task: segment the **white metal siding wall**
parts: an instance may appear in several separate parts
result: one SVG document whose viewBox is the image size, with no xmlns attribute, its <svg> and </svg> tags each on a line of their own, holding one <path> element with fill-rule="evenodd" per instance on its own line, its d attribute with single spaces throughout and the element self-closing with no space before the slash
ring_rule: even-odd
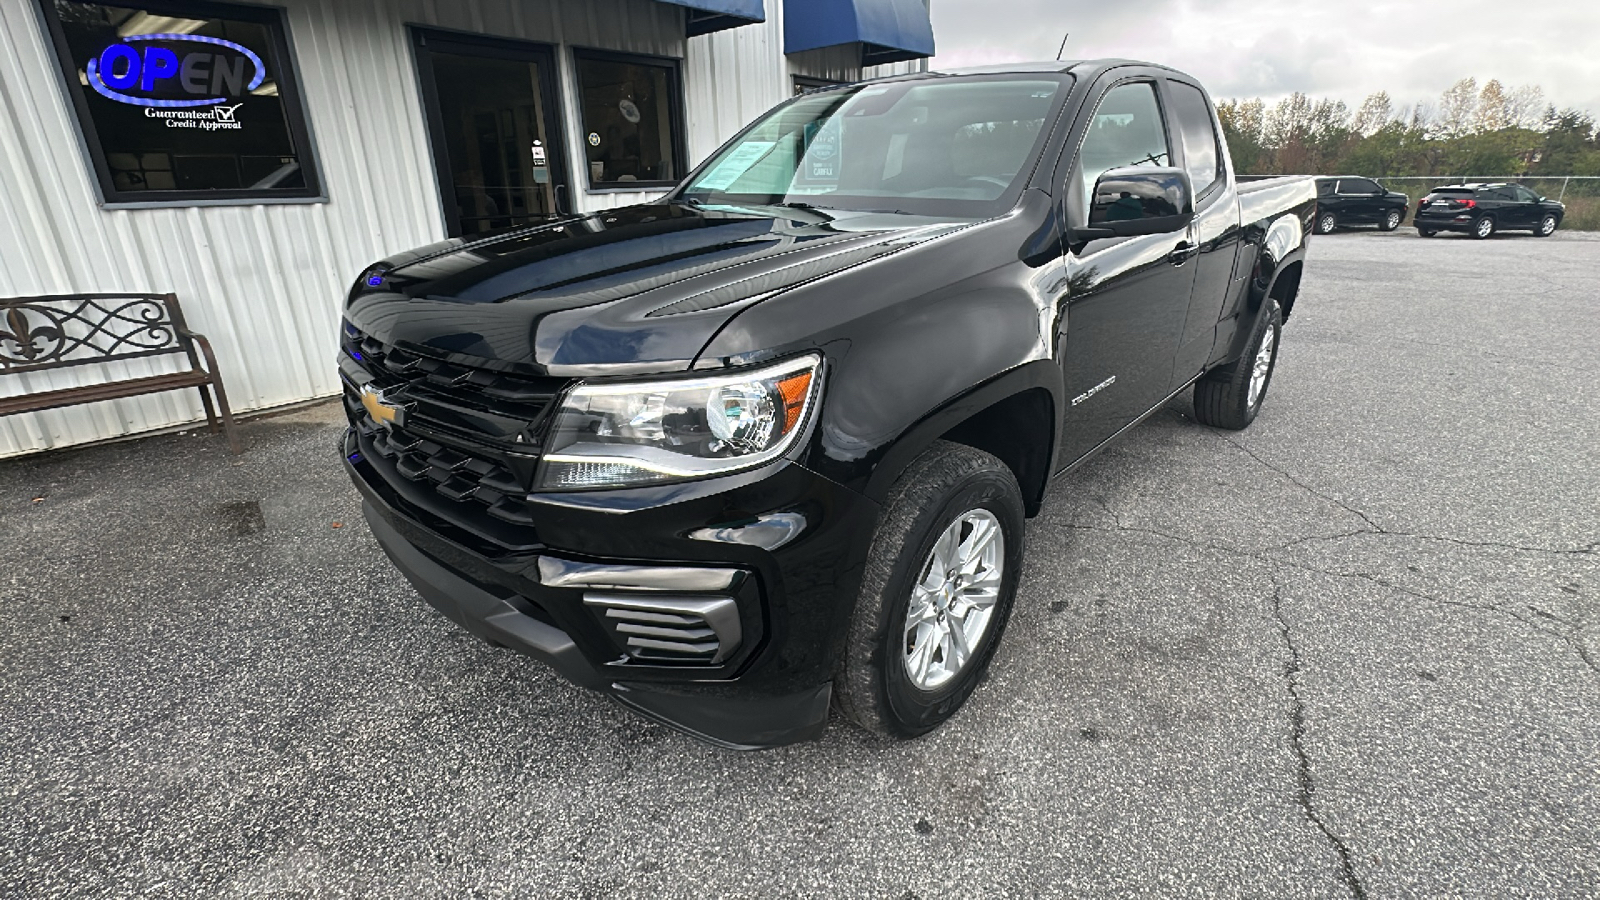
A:
<svg viewBox="0 0 1600 900">
<path fill-rule="evenodd" d="M 572 47 L 592 47 L 683 58 L 690 165 L 696 164 L 755 116 L 791 95 L 793 73 L 851 81 L 859 76 L 851 47 L 783 56 L 781 0 L 767 0 L 767 22 L 685 40 L 682 8 L 649 0 L 286 0 L 291 38 L 327 203 L 102 210 L 89 166 L 34 0 L 0 0 L 0 296 L 114 291 L 178 293 L 190 326 L 212 338 L 235 410 L 262 409 L 336 393 L 335 344 L 341 300 L 356 272 L 384 255 L 443 239 L 444 227 L 407 24 L 415 24 L 557 44 L 567 154 L 576 205 L 587 212 L 648 200 L 661 192 L 588 193 Z M 192 390 L 0 418 L 0 457 L 195 422 L 204 415 Z M 170 371 L 171 362 L 138 361 L 0 378 L 0 396 Z M 879 72 L 916 68 L 905 63 Z"/>
<path fill-rule="evenodd" d="M 683 10 L 654 0 L 579 0 L 559 3 L 522 0 L 286 0 L 293 46 L 328 203 L 127 210 L 102 210 L 34 0 L 0 0 L 0 296 L 101 291 L 177 292 L 191 326 L 212 338 L 236 410 L 259 409 L 332 394 L 339 390 L 333 360 L 341 300 L 356 272 L 381 256 L 442 239 L 443 223 L 406 23 L 415 23 L 559 44 L 570 170 L 584 172 L 570 47 L 584 46 L 684 57 Z M 0 419 L 0 457 L 193 422 L 203 416 L 195 392 L 176 392 Z M 137 362 L 0 378 L 0 396 L 170 370 L 160 363 Z M 587 195 L 580 180 L 573 194 L 583 209 L 598 209 L 644 199 L 645 193 Z"/>
</svg>

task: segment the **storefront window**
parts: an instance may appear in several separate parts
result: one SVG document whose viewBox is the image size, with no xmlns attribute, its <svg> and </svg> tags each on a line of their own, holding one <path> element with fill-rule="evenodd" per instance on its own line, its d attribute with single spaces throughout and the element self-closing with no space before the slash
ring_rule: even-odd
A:
<svg viewBox="0 0 1600 900">
<path fill-rule="evenodd" d="M 796 75 L 793 79 L 793 95 L 798 96 L 812 90 L 834 87 L 847 83 L 828 79 Z"/>
<path fill-rule="evenodd" d="M 681 177 L 681 114 L 678 99 L 678 72 L 676 62 L 580 50 L 575 54 L 583 107 L 584 141 L 591 187 L 620 187 L 673 184 Z"/>
<path fill-rule="evenodd" d="M 272 8 L 196 2 L 91 3 L 74 0 L 43 0 L 59 57 L 107 202 L 172 202 L 317 196 L 319 190 L 306 136 L 303 113 L 294 84 L 281 12 Z"/>
</svg>

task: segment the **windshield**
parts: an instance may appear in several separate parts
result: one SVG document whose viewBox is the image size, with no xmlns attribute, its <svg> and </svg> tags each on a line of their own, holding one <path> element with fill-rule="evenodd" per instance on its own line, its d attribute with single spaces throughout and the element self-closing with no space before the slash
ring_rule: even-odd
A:
<svg viewBox="0 0 1600 900">
<path fill-rule="evenodd" d="M 998 214 L 1010 206 L 1031 171 L 1034 155 L 1067 83 L 1056 79 L 989 78 L 957 81 L 932 80 L 860 85 L 805 95 L 777 109 L 723 149 L 679 194 L 680 199 L 711 204 L 746 205 L 799 205 L 827 209 L 894 211 L 926 215 L 974 217 Z"/>
</svg>

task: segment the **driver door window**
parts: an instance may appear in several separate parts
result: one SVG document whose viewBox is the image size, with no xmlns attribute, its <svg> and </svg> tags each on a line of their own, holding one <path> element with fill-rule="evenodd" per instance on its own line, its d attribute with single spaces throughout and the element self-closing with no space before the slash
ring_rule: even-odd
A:
<svg viewBox="0 0 1600 900">
<path fill-rule="evenodd" d="M 1082 142 L 1078 161 L 1083 197 L 1092 197 L 1095 182 L 1107 170 L 1127 166 L 1171 166 L 1168 138 L 1156 97 L 1154 84 L 1150 82 L 1134 82 L 1117 86 L 1107 93 L 1097 109 Z"/>
</svg>

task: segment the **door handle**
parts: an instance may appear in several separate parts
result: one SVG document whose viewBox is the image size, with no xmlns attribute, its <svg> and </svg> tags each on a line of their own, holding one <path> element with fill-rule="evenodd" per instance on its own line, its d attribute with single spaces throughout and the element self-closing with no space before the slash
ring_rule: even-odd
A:
<svg viewBox="0 0 1600 900">
<path fill-rule="evenodd" d="M 568 206 L 567 187 L 563 184 L 556 184 L 554 190 L 554 198 L 555 210 L 558 215 L 569 215 L 570 213 Z"/>
<path fill-rule="evenodd" d="M 1199 249 L 1197 245 L 1186 240 L 1179 243 L 1169 254 L 1168 258 L 1174 266 L 1181 266 L 1190 258 L 1197 254 Z"/>
</svg>

